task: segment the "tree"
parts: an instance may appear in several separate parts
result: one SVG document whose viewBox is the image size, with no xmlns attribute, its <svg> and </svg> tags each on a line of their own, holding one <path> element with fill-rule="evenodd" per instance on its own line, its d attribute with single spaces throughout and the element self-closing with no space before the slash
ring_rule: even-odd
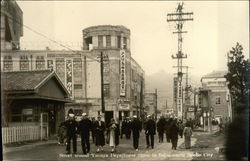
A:
<svg viewBox="0 0 250 161">
<path fill-rule="evenodd" d="M 228 68 L 228 72 L 225 76 L 228 82 L 228 87 L 232 96 L 232 98 L 236 106 L 233 108 L 235 108 L 234 112 L 239 112 L 243 110 L 245 110 L 241 108 L 246 106 L 244 106 L 245 101 L 244 99 L 247 91 L 246 88 L 246 78 L 245 80 L 246 74 L 246 70 L 247 62 L 248 61 L 244 60 L 244 56 L 242 52 L 243 48 L 237 41 L 236 47 L 233 47 L 232 50 L 229 51 L 228 56 L 228 65 L 227 63 Z"/>
</svg>

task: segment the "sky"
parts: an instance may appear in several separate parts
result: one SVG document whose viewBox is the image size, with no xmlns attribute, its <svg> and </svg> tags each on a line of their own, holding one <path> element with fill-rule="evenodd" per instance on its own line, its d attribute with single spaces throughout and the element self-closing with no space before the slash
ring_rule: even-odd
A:
<svg viewBox="0 0 250 161">
<path fill-rule="evenodd" d="M 177 50 L 177 36 L 171 33 L 175 31 L 175 24 L 166 22 L 167 13 L 175 12 L 178 2 L 179 1 L 82 1 L 18 1 L 19 6 L 23 11 L 23 23 L 33 29 L 52 39 L 62 43 L 71 44 L 79 44 L 71 48 L 81 50 L 82 30 L 88 27 L 98 25 L 121 25 L 125 26 L 131 30 L 131 52 L 132 56 L 141 66 L 148 75 L 162 70 L 171 73 L 177 72 L 175 68 L 176 60 L 171 59 L 171 55 L 176 54 Z M 184 1 L 184 12 L 194 12 L 193 19 L 195 20 L 184 23 L 184 30 L 189 32 L 183 35 L 183 52 L 189 57 L 183 60 L 183 64 L 191 67 L 190 71 L 192 75 L 201 76 L 216 70 L 226 70 L 226 54 L 238 41 L 243 47 L 243 52 L 248 59 L 249 57 L 249 6 L 248 1 Z M 42 47 L 44 50 L 48 40 L 32 32 L 24 27 L 24 35 L 21 39 L 24 48 L 29 49 Z"/>
</svg>

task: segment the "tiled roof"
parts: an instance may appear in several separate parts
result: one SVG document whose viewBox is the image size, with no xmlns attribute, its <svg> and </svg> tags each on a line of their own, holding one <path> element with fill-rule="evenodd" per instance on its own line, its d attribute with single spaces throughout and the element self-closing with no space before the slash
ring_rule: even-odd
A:
<svg viewBox="0 0 250 161">
<path fill-rule="evenodd" d="M 35 71 L 21 71 L 7 72 L 3 72 L 2 75 L 2 80 L 3 86 L 2 88 L 6 91 L 19 91 L 34 90 L 36 86 L 40 83 L 53 72 L 49 71 L 51 70 L 39 70 Z"/>
<path fill-rule="evenodd" d="M 227 73 L 227 71 L 213 71 L 213 72 L 206 75 L 201 78 L 224 78 L 224 75 L 228 74 Z"/>
</svg>

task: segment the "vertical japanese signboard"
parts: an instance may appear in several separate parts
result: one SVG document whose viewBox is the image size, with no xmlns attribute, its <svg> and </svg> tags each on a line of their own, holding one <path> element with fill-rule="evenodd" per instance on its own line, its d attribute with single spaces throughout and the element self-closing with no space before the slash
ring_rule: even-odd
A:
<svg viewBox="0 0 250 161">
<path fill-rule="evenodd" d="M 72 81 L 73 83 L 72 78 L 72 60 L 66 60 L 66 86 L 70 94 L 72 95 Z"/>
<path fill-rule="evenodd" d="M 177 99 L 177 110 L 178 112 L 177 113 L 179 118 L 182 118 L 182 105 L 183 107 L 182 100 L 182 85 L 180 80 L 178 80 L 178 84 L 177 88 L 178 92 Z"/>
<path fill-rule="evenodd" d="M 121 50 L 120 53 L 120 96 L 125 97 L 126 95 L 126 55 L 124 50 Z"/>
</svg>

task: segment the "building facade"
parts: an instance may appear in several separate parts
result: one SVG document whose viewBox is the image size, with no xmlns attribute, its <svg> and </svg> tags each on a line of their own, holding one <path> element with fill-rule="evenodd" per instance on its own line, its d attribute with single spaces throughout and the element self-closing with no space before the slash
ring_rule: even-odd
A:
<svg viewBox="0 0 250 161">
<path fill-rule="evenodd" d="M 145 101 L 145 111 L 146 115 L 153 115 L 156 120 L 157 108 L 157 100 L 156 100 L 157 98 L 156 93 L 145 93 L 145 99 L 144 97 Z"/>
<path fill-rule="evenodd" d="M 1 71 L 28 71 L 49 69 L 55 71 L 69 92 L 73 102 L 65 105 L 65 115 L 71 107 L 78 116 L 85 112 L 94 117 L 101 114 L 101 81 L 100 58 L 100 53 L 102 52 L 104 56 L 103 67 L 104 65 L 104 86 L 105 108 L 105 116 L 107 121 L 112 117 L 119 119 L 137 114 L 137 110 L 139 107 L 143 107 L 143 100 L 145 84 L 144 77 L 145 73 L 138 63 L 131 57 L 130 48 L 130 30 L 122 26 L 95 26 L 83 30 L 83 35 L 84 39 L 83 44 L 83 50 L 71 51 L 59 50 L 55 51 L 51 50 L 15 50 L 4 48 L 6 49 L 1 50 Z"/>
<path fill-rule="evenodd" d="M 215 71 L 202 77 L 201 80 L 202 87 L 200 90 L 201 108 L 203 112 L 202 112 L 204 116 L 210 117 L 214 119 L 226 121 L 232 118 L 232 112 L 230 96 L 229 92 L 224 75 L 226 75 L 226 71 Z"/>
</svg>

